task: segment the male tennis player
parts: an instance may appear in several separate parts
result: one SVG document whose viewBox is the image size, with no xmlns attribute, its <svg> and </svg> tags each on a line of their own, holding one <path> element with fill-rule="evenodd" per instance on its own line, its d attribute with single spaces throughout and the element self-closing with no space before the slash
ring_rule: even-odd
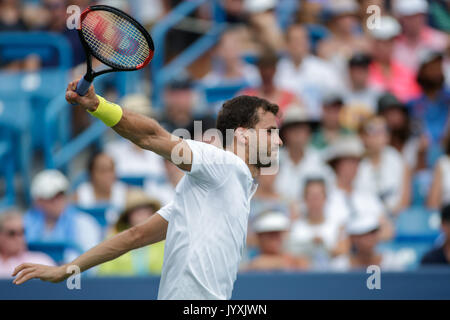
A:
<svg viewBox="0 0 450 320">
<path fill-rule="evenodd" d="M 153 119 L 125 110 L 97 95 L 92 85 L 85 96 L 79 96 L 75 93 L 77 81 L 69 84 L 66 93 L 67 102 L 78 104 L 94 116 L 100 119 L 119 134 L 145 149 L 153 151 L 174 163 L 186 173 L 177 186 L 174 200 L 143 223 L 127 230 L 99 244 L 68 264 L 56 267 L 25 263 L 17 267 L 13 273 L 15 284 L 21 284 L 33 278 L 58 283 L 71 275 L 66 272 L 69 265 L 76 265 L 82 271 L 118 257 L 128 251 L 166 239 L 163 267 L 157 299 L 230 299 L 240 260 L 245 247 L 250 200 L 256 190 L 255 179 L 263 168 L 270 165 L 259 158 L 259 150 L 274 156 L 282 142 L 278 135 L 276 119 L 278 106 L 258 97 L 241 96 L 225 102 L 217 118 L 217 128 L 223 135 L 224 149 L 202 142 L 181 139 L 170 134 Z M 251 132 L 259 132 L 258 139 L 268 140 L 252 146 Z M 226 139 L 226 129 L 233 129 L 231 142 Z M 254 150 L 258 153 L 255 163 L 250 162 Z M 242 155 L 238 149 L 245 150 Z"/>
</svg>

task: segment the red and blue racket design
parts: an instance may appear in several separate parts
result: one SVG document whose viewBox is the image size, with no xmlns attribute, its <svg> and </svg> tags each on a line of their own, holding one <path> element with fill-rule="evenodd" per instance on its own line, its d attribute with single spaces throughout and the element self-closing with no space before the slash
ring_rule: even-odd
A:
<svg viewBox="0 0 450 320">
<path fill-rule="evenodd" d="M 76 90 L 77 94 L 82 96 L 86 94 L 94 78 L 102 74 L 119 71 L 132 71 L 141 69 L 147 65 L 153 57 L 154 53 L 154 44 L 152 39 L 148 32 L 134 19 L 127 14 L 113 7 L 102 5 L 95 5 L 89 7 L 83 11 L 80 17 L 80 24 L 78 30 L 79 36 L 85 51 L 87 59 L 87 71 L 83 78 L 79 81 Z M 95 72 L 92 68 L 92 56 L 110 68 Z"/>
</svg>

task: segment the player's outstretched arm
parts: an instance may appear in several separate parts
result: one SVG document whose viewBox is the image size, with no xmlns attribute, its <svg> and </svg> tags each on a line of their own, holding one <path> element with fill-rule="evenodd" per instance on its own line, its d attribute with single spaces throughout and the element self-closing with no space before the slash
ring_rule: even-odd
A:
<svg viewBox="0 0 450 320">
<path fill-rule="evenodd" d="M 121 109 L 117 106 L 112 107 L 109 104 L 104 110 L 98 110 L 99 107 L 106 105 L 103 99 L 95 94 L 94 88 L 92 85 L 85 96 L 80 96 L 75 92 L 78 81 L 74 81 L 68 84 L 66 92 L 66 99 L 69 103 L 78 104 L 90 113 L 102 112 L 101 116 L 102 120 L 110 126 L 121 136 L 131 141 L 142 148 L 152 151 L 173 162 L 172 155 L 172 150 L 180 143 L 184 144 L 177 155 L 184 159 L 179 163 L 174 163 L 179 167 L 184 170 L 190 171 L 192 155 L 189 147 L 183 140 L 172 135 L 163 128 L 160 125 L 156 120 L 127 110 Z"/>
<path fill-rule="evenodd" d="M 70 276 L 68 272 L 68 267 L 74 265 L 78 267 L 81 272 L 100 264 L 114 259 L 131 250 L 161 241 L 165 239 L 167 230 L 168 222 L 158 214 L 154 214 L 149 219 L 138 225 L 124 231 L 90 249 L 70 263 L 60 266 L 47 266 L 38 264 L 24 263 L 15 268 L 12 276 L 17 276 L 13 282 L 18 285 L 34 278 L 56 283 L 62 281 Z"/>
</svg>

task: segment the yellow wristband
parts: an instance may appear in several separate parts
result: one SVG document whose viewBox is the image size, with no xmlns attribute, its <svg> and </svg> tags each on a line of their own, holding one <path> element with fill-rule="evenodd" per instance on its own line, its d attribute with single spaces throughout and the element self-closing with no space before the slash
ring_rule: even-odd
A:
<svg viewBox="0 0 450 320">
<path fill-rule="evenodd" d="M 112 127 L 114 126 L 121 120 L 123 112 L 121 107 L 119 105 L 110 102 L 98 95 L 97 96 L 100 102 L 97 108 L 94 112 L 88 111 L 90 114 L 104 122 L 107 126 Z"/>
</svg>

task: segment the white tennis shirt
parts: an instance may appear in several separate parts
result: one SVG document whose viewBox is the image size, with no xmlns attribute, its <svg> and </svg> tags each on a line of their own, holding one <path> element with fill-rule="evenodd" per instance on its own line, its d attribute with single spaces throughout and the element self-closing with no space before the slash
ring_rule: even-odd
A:
<svg viewBox="0 0 450 320">
<path fill-rule="evenodd" d="M 185 139 L 192 151 L 193 160 L 191 171 L 186 173 L 177 186 L 174 200 L 158 212 L 165 220 L 169 221 L 165 245 L 164 260 L 158 295 L 158 299 L 230 299 L 246 240 L 248 219 L 251 198 L 256 190 L 257 185 L 244 161 L 233 153 L 202 142 Z"/>
</svg>

